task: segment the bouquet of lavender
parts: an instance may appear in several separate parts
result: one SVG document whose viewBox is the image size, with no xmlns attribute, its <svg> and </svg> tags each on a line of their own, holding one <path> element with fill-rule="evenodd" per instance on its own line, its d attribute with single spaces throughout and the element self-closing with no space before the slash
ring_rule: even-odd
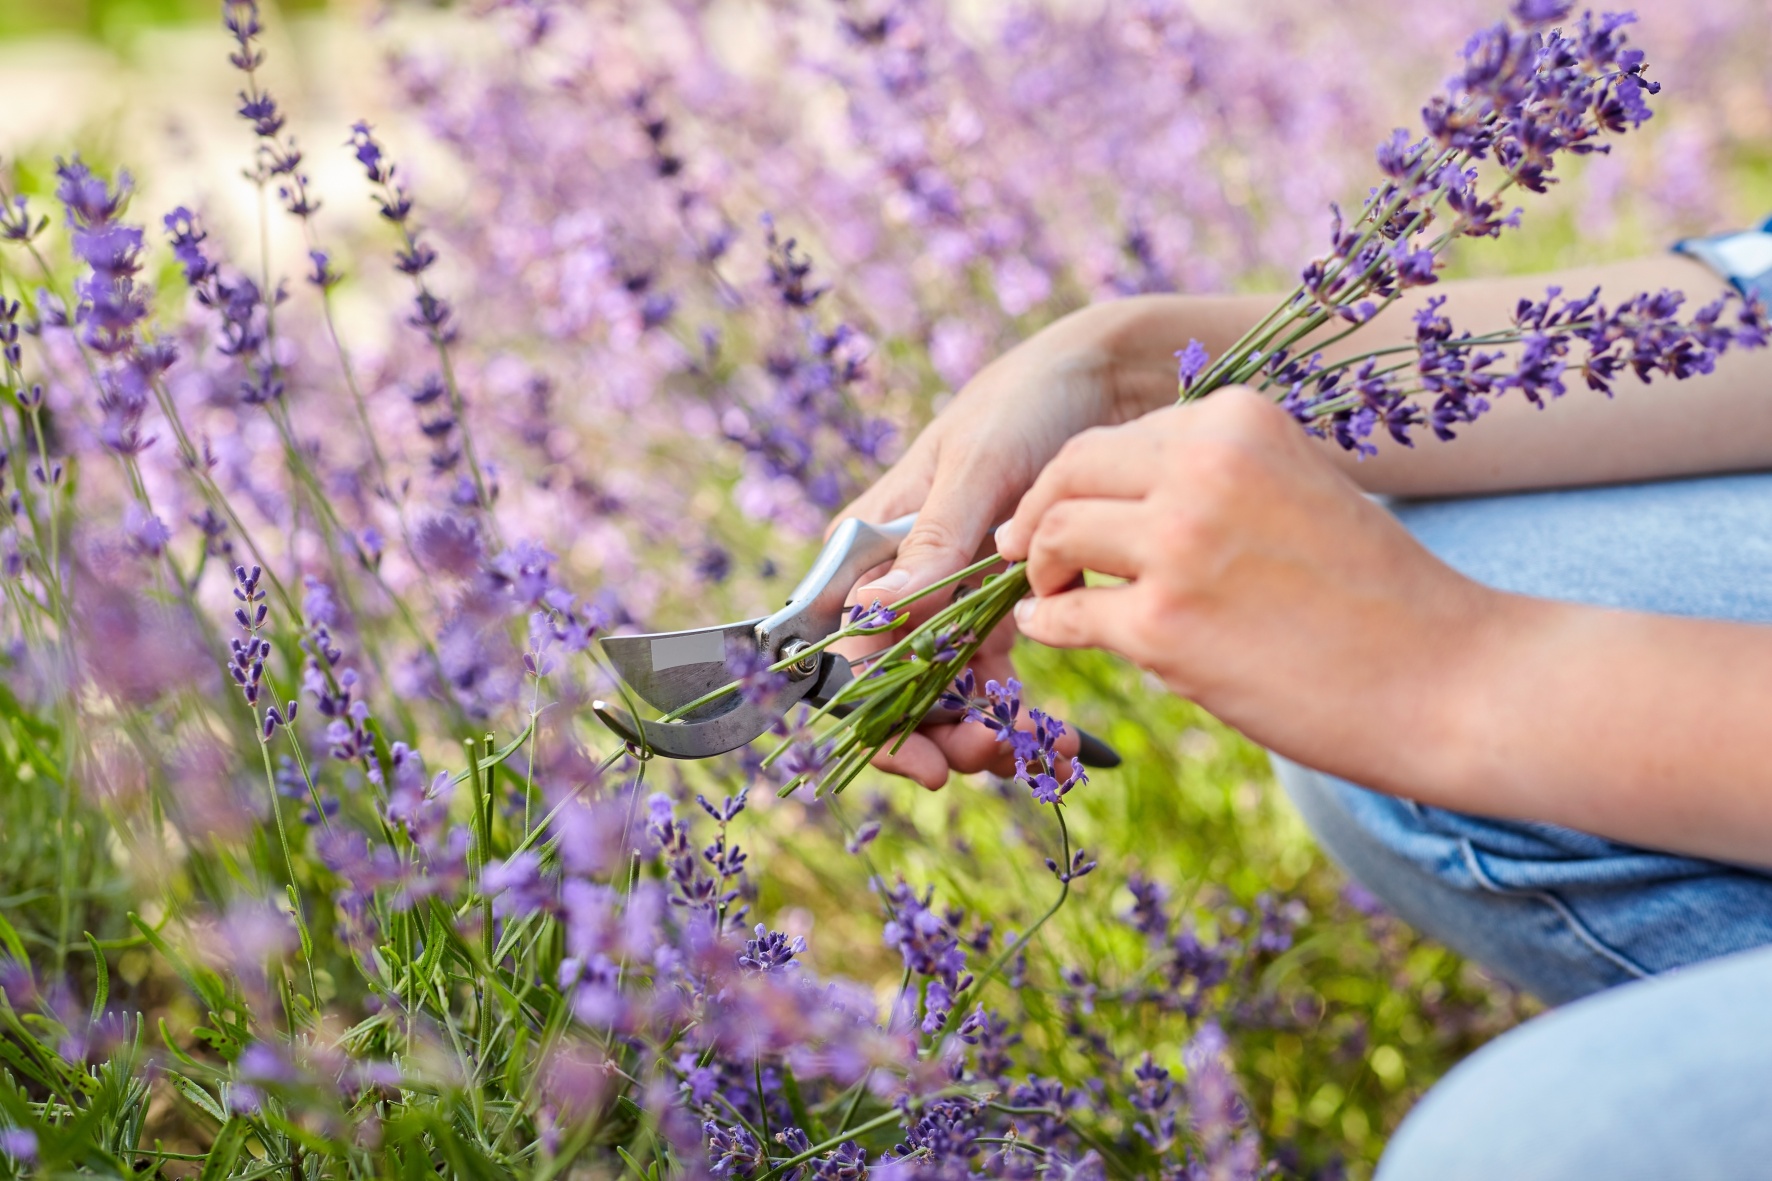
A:
<svg viewBox="0 0 1772 1181">
<path fill-rule="evenodd" d="M 1765 308 L 1730 295 L 1687 314 L 1679 291 L 1642 292 L 1607 307 L 1599 290 L 1571 294 L 1552 287 L 1541 301 L 1521 301 L 1508 328 L 1477 334 L 1457 331 L 1433 298 L 1414 317 L 1414 342 L 1325 361 L 1325 353 L 1397 302 L 1405 291 L 1435 284 L 1445 253 L 1460 239 L 1494 238 L 1519 225 L 1522 210 L 1506 208 L 1511 192 L 1545 193 L 1561 158 L 1608 152 L 1609 141 L 1650 119 L 1648 101 L 1661 87 L 1645 77 L 1646 57 L 1624 37 L 1634 15 L 1585 13 L 1563 28 L 1573 5 L 1552 0 L 1516 0 L 1509 21 L 1475 35 L 1463 49 L 1464 67 L 1423 110 L 1424 135 L 1419 140 L 1400 128 L 1377 151 L 1381 177 L 1350 224 L 1336 210 L 1328 252 L 1307 264 L 1296 287 L 1224 354 L 1214 359 L 1197 340 L 1178 352 L 1180 400 L 1194 401 L 1228 385 L 1249 383 L 1274 395 L 1308 432 L 1364 456 L 1375 454 L 1378 432 L 1407 447 L 1422 428 L 1445 441 L 1511 391 L 1541 407 L 1576 383 L 1608 396 L 1623 377 L 1680 379 L 1710 371 L 1726 349 L 1765 347 L 1769 338 Z M 1017 775 L 1041 802 L 1057 805 L 1069 785 L 1087 780 L 1077 763 L 1061 785 L 1053 751 L 1058 725 L 1034 710 L 1034 734 L 1018 732 L 1019 686 L 977 685 L 966 667 L 987 636 L 1029 590 L 1022 566 L 987 558 L 932 589 L 961 584 L 969 591 L 913 629 L 905 626 L 910 599 L 860 612 L 842 637 L 900 632 L 812 721 L 840 712 L 823 741 L 794 737 L 775 752 L 815 750 L 783 792 L 812 780 L 824 792 L 839 792 L 933 707 L 960 709 L 1015 746 Z"/>
</svg>

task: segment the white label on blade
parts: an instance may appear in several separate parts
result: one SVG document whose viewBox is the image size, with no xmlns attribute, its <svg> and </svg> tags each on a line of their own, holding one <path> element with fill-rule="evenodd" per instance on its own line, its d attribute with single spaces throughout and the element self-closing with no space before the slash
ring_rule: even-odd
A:
<svg viewBox="0 0 1772 1181">
<path fill-rule="evenodd" d="M 651 642 L 652 667 L 655 672 L 682 666 L 725 661 L 725 635 L 722 629 L 653 638 Z"/>
</svg>

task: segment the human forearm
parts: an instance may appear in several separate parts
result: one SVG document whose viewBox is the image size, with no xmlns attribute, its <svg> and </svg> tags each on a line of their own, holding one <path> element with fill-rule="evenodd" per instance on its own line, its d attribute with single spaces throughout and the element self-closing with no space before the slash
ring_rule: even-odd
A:
<svg viewBox="0 0 1772 1181">
<path fill-rule="evenodd" d="M 1379 457 L 1361 462 L 1328 443 L 1338 465 L 1368 491 L 1413 496 L 1449 495 L 1675 476 L 1772 466 L 1772 366 L 1765 354 L 1736 352 L 1724 357 L 1714 373 L 1678 382 L 1662 379 L 1646 386 L 1627 376 L 1613 399 L 1580 387 L 1542 411 L 1516 395 L 1503 396 L 1486 417 L 1461 429 L 1450 446 L 1429 440 L 1412 449 L 1381 445 Z M 1443 282 L 1413 291 L 1362 329 L 1325 350 L 1331 359 L 1412 341 L 1414 313 L 1431 297 L 1445 296 L 1444 311 L 1459 329 L 1480 333 L 1508 325 L 1518 299 L 1541 299 L 1549 286 L 1574 294 L 1600 287 L 1605 301 L 1616 302 L 1640 291 L 1683 290 L 1694 307 L 1721 293 L 1723 283 L 1699 263 L 1669 254 L 1633 261 L 1539 275 Z M 1128 403 L 1148 412 L 1175 397 L 1174 349 L 1197 337 L 1216 357 L 1272 306 L 1273 296 L 1153 296 L 1103 305 L 1091 323 L 1115 358 L 1117 381 Z"/>
<path fill-rule="evenodd" d="M 1347 741 L 1332 771 L 1423 802 L 1464 811 L 1546 821 L 1648 847 L 1765 866 L 1772 865 L 1772 778 L 1764 738 L 1772 709 L 1772 628 L 1617 611 L 1491 592 L 1469 620 L 1465 659 L 1416 666 L 1397 683 L 1433 704 L 1438 742 L 1412 742 L 1410 736 L 1378 733 Z"/>
<path fill-rule="evenodd" d="M 1411 449 L 1381 445 L 1378 457 L 1362 462 L 1330 445 L 1339 466 L 1369 491 L 1408 496 L 1454 495 L 1663 478 L 1772 466 L 1772 365 L 1764 351 L 1733 350 L 1720 359 L 1714 372 L 1676 381 L 1662 376 L 1647 385 L 1624 375 L 1611 398 L 1586 388 L 1579 376 L 1569 376 L 1570 393 L 1539 409 L 1515 392 L 1501 397 L 1487 416 L 1459 429 L 1455 442 L 1426 441 Z M 1579 296 L 1599 286 L 1603 303 L 1615 304 L 1639 292 L 1683 291 L 1692 310 L 1717 298 L 1726 285 L 1701 263 L 1669 253 L 1642 259 L 1547 274 L 1450 282 L 1413 290 L 1370 326 L 1328 350 L 1334 357 L 1413 340 L 1413 314 L 1434 295 L 1447 297 L 1442 311 L 1458 329 L 1480 334 L 1508 324 L 1520 299 L 1542 300 L 1549 286 Z"/>
</svg>

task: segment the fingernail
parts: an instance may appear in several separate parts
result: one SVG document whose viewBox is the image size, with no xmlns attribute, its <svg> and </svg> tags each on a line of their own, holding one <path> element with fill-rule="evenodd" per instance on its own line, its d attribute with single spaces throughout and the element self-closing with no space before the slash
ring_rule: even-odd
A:
<svg viewBox="0 0 1772 1181">
<path fill-rule="evenodd" d="M 884 601 L 904 590 L 908 586 L 911 577 L 908 571 L 893 569 L 873 582 L 859 589 L 856 595 L 864 604 L 875 597 Z"/>
<path fill-rule="evenodd" d="M 994 539 L 1000 554 L 1013 546 L 1014 534 L 1011 522 L 1006 522 L 995 530 Z"/>
<path fill-rule="evenodd" d="M 1024 625 L 1031 619 L 1037 602 L 1032 598 L 1024 598 L 1017 602 L 1012 610 L 1018 625 Z"/>
</svg>

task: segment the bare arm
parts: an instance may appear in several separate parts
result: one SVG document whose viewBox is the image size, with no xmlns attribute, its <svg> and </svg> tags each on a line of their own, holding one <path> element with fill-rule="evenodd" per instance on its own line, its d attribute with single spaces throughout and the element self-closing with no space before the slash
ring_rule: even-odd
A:
<svg viewBox="0 0 1772 1181">
<path fill-rule="evenodd" d="M 1413 449 L 1381 445 L 1379 457 L 1361 463 L 1329 444 L 1337 464 L 1367 491 L 1410 496 L 1451 495 L 1646 479 L 1772 467 L 1772 364 L 1766 353 L 1735 352 L 1722 359 L 1715 373 L 1679 382 L 1660 380 L 1644 386 L 1631 377 L 1621 381 L 1614 399 L 1579 388 L 1542 411 L 1516 395 L 1504 396 L 1489 415 L 1462 430 L 1454 443 L 1423 442 Z M 1550 284 L 1579 295 L 1599 285 L 1612 302 L 1643 290 L 1682 289 L 1693 306 L 1712 300 L 1725 285 L 1702 264 L 1674 254 L 1542 275 L 1448 282 L 1415 291 L 1353 337 L 1328 350 L 1333 358 L 1413 339 L 1412 315 L 1432 295 L 1447 296 L 1445 311 L 1459 328 L 1479 332 L 1506 324 L 1519 298 L 1541 298 Z M 1174 399 L 1173 351 L 1191 337 L 1199 337 L 1216 356 L 1273 303 L 1270 297 L 1201 298 L 1159 295 L 1124 301 L 1100 312 L 1109 350 L 1121 366 L 1119 383 L 1128 398 L 1154 410 Z"/>
</svg>

